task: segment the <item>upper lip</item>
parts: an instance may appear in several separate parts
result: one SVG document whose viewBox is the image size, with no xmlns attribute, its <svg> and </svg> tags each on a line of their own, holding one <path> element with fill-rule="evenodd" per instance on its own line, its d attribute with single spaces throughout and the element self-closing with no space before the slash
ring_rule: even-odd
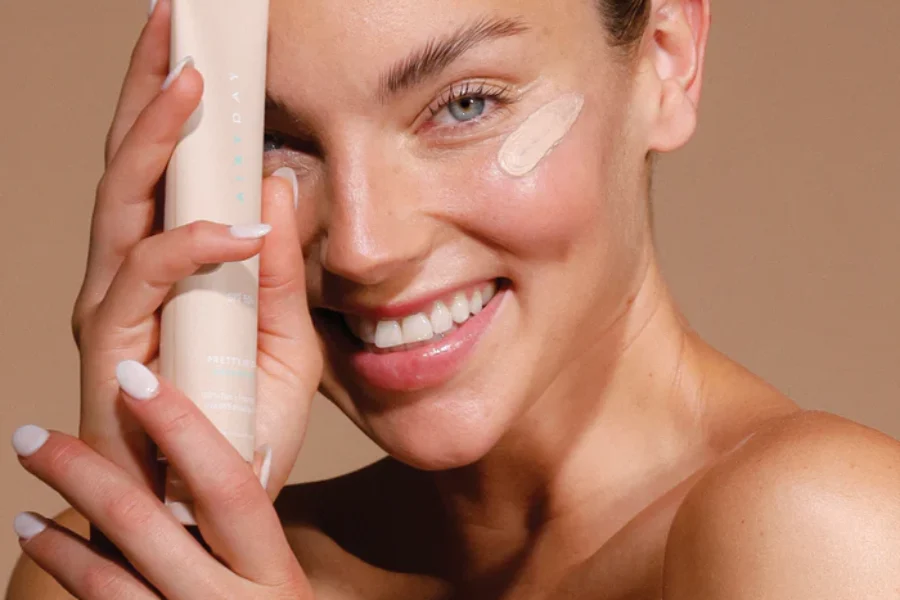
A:
<svg viewBox="0 0 900 600">
<path fill-rule="evenodd" d="M 437 301 L 452 297 L 456 293 L 464 290 L 477 289 L 496 280 L 489 278 L 475 280 L 462 284 L 450 286 L 425 294 L 414 299 L 375 306 L 346 299 L 322 307 L 347 315 L 354 315 L 362 318 L 376 321 L 394 319 L 428 311 Z"/>
</svg>

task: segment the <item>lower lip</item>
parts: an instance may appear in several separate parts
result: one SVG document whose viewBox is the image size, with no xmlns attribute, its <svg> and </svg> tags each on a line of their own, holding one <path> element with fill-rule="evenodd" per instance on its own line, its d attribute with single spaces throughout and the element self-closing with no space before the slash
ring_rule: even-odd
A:
<svg viewBox="0 0 900 600">
<path fill-rule="evenodd" d="M 408 392 L 437 387 L 446 383 L 460 372 L 493 320 L 507 292 L 501 290 L 479 314 L 472 317 L 456 330 L 436 343 L 409 350 L 384 353 L 376 353 L 360 349 L 355 340 L 349 340 L 350 334 L 343 330 L 341 334 L 346 344 L 345 349 L 351 366 L 362 379 L 371 386 L 387 391 Z"/>
</svg>

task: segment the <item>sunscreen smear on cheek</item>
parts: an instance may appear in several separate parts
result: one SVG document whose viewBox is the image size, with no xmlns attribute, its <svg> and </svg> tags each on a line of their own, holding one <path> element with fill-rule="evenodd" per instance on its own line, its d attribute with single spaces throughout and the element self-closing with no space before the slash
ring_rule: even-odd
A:
<svg viewBox="0 0 900 600">
<path fill-rule="evenodd" d="M 507 139 L 499 151 L 498 158 L 501 169 L 509 175 L 516 177 L 521 177 L 533 171 L 540 163 L 566 136 L 577 120 L 584 106 L 584 96 L 577 93 L 567 93 L 541 107 L 526 119 Z"/>
</svg>

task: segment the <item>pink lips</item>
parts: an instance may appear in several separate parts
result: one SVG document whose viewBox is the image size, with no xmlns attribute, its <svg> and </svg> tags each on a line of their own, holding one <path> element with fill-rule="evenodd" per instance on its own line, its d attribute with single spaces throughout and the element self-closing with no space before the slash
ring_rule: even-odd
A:
<svg viewBox="0 0 900 600">
<path fill-rule="evenodd" d="M 472 317 L 457 329 L 435 343 L 408 350 L 385 353 L 378 353 L 365 350 L 346 332 L 341 332 L 345 342 L 337 344 L 342 354 L 346 354 L 351 368 L 369 385 L 386 391 L 407 392 L 441 386 L 461 371 L 467 359 L 473 352 L 482 336 L 488 328 L 506 295 L 506 290 L 500 290 L 482 312 Z"/>
</svg>

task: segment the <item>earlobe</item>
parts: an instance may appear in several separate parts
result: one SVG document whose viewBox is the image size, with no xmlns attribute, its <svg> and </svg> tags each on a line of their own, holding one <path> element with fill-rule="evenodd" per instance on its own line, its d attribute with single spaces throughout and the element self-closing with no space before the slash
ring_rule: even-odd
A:
<svg viewBox="0 0 900 600">
<path fill-rule="evenodd" d="M 655 0 L 649 25 L 650 33 L 645 58 L 652 67 L 649 72 L 655 76 L 659 102 L 655 109 L 655 116 L 649 141 L 650 151 L 667 152 L 683 146 L 693 134 L 696 127 L 704 58 L 709 26 L 709 0 Z"/>
</svg>

